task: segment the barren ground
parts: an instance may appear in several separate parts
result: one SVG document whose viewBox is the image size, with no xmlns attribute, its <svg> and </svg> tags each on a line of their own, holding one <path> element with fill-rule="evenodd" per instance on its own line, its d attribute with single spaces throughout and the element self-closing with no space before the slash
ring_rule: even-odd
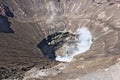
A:
<svg viewBox="0 0 120 80">
<path fill-rule="evenodd" d="M 120 1 L 118 0 L 29 0 L 0 0 L 1 4 L 0 5 L 0 78 L 3 79 L 10 80 L 8 79 L 29 80 L 119 80 L 120 78 L 120 68 L 119 70 L 120 64 L 119 65 L 120 57 L 120 5 Z M 49 35 L 59 31 L 66 32 L 70 32 L 72 33 L 77 29 L 82 27 L 86 27 L 91 31 L 93 38 L 93 43 L 90 49 L 86 52 L 77 56 L 75 56 L 73 61 L 69 63 L 58 62 L 56 61 L 50 60 L 45 58 L 42 52 L 37 46 L 41 41 Z M 41 71 L 47 73 L 47 76 L 42 76 L 44 75 L 40 73 Z M 10 11 L 8 9 L 9 7 Z M 50 51 L 50 49 L 47 50 Z M 119 74 L 117 75 L 114 74 Z"/>
</svg>

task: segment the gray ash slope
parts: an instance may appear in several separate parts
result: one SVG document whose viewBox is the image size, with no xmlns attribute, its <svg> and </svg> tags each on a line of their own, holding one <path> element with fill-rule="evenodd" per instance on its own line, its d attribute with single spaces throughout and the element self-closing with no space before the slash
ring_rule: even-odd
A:
<svg viewBox="0 0 120 80">
<path fill-rule="evenodd" d="M 9 6 L 5 4 L 5 0 L 4 2 L 3 0 L 0 7 L 2 8 L 0 14 L 1 15 L 0 20 L 0 79 L 3 78 L 18 78 L 22 77 L 24 72 L 29 70 L 30 69 L 35 66 L 40 66 L 41 68 L 45 68 L 49 67 L 54 66 L 57 62 L 52 61 L 45 58 L 40 50 L 37 46 L 39 43 L 44 37 L 45 36 L 43 31 L 41 31 L 41 25 L 38 29 L 38 22 L 22 22 L 16 21 L 15 16 L 13 17 L 9 17 L 11 16 L 6 15 L 6 13 L 5 6 Z M 6 2 L 10 2 L 12 1 L 8 1 Z M 24 5 L 23 2 L 22 5 Z M 10 4 L 13 5 L 15 4 Z M 4 4 L 4 6 L 2 5 Z"/>
</svg>

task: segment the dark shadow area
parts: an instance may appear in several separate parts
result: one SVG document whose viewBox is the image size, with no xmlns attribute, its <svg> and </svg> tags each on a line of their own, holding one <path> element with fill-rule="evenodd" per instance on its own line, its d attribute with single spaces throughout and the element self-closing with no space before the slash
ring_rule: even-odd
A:
<svg viewBox="0 0 120 80">
<path fill-rule="evenodd" d="M 64 44 L 66 37 L 70 36 L 69 35 L 69 34 L 67 31 L 66 33 L 58 32 L 59 33 L 55 33 L 50 35 L 46 38 L 45 38 L 37 45 L 38 49 L 39 47 L 42 52 L 44 56 L 45 57 L 50 59 L 55 60 L 56 57 L 55 52 L 56 50 Z"/>
<path fill-rule="evenodd" d="M 0 12 L 4 13 L 7 17 L 9 17 L 13 18 L 14 16 L 14 14 L 10 11 L 9 7 L 5 5 L 5 4 L 1 2 L 0 5 Z"/>
<path fill-rule="evenodd" d="M 9 33 L 14 33 L 14 32 L 10 27 L 10 22 L 9 22 L 7 17 L 0 14 L 0 32 Z"/>
<path fill-rule="evenodd" d="M 10 11 L 9 7 L 5 6 L 5 10 L 6 16 L 13 18 L 14 16 L 14 14 Z"/>
</svg>

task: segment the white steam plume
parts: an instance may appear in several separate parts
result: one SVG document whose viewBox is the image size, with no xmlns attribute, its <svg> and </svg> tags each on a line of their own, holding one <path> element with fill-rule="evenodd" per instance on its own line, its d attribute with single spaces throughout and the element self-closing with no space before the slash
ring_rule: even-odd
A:
<svg viewBox="0 0 120 80">
<path fill-rule="evenodd" d="M 70 43 L 73 45 L 68 45 L 64 50 L 65 53 L 64 56 L 59 56 L 61 55 L 56 56 L 56 60 L 58 61 L 65 62 L 71 62 L 73 58 L 73 57 L 77 55 L 85 52 L 90 49 L 92 42 L 93 44 L 92 39 L 92 35 L 90 31 L 85 27 L 84 27 L 80 29 L 77 29 L 75 33 L 78 37 L 77 38 L 78 41 L 75 43 Z"/>
</svg>

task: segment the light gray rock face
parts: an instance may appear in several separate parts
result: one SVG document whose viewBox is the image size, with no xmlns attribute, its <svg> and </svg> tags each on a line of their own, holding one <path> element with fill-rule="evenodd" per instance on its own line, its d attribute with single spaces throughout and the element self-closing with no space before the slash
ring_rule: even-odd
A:
<svg viewBox="0 0 120 80">
<path fill-rule="evenodd" d="M 11 22 L 10 27 L 14 32 L 15 33 L 0 33 L 0 61 L 1 71 L 4 73 L 1 76 L 5 77 L 3 78 L 11 77 L 15 78 L 22 74 L 18 72 L 23 71 L 23 72 L 27 71 L 29 69 L 34 66 L 39 65 L 36 69 L 52 68 L 50 67 L 56 65 L 56 62 L 51 61 L 47 60 L 43 57 L 42 50 L 40 50 L 37 46 L 43 39 L 48 37 L 48 36 L 57 32 L 64 32 L 75 33 L 76 30 L 80 28 L 85 27 L 91 32 L 93 39 L 93 43 L 90 49 L 86 52 L 77 56 L 75 56 L 73 61 L 69 63 L 65 63 L 66 67 L 60 71 L 61 72 L 55 75 L 50 75 L 46 77 L 42 77 L 41 79 L 46 80 L 63 80 L 76 79 L 99 69 L 108 67 L 113 64 L 119 61 L 120 43 L 120 15 L 119 17 L 120 11 L 120 2 L 117 0 L 0 0 L 1 1 L 7 6 L 8 6 L 11 11 L 14 15 L 13 19 L 12 17 L 7 19 Z M 50 49 L 46 50 L 50 52 Z M 6 15 L 1 15 L 4 16 Z"/>
</svg>

